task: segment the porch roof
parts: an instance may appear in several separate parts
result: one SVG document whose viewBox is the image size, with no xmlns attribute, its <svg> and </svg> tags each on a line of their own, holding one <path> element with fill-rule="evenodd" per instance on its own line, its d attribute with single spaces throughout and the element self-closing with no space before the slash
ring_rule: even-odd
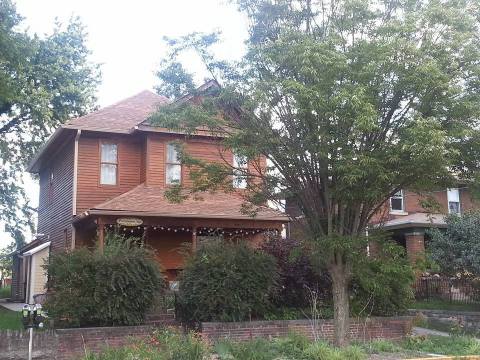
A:
<svg viewBox="0 0 480 360">
<path fill-rule="evenodd" d="M 148 186 L 142 184 L 127 192 L 92 208 L 86 212 L 86 215 L 115 215 L 152 216 L 178 218 L 232 219 L 245 220 L 256 220 L 284 222 L 290 221 L 289 217 L 285 214 L 277 210 L 265 206 L 259 207 L 255 216 L 251 216 L 242 212 L 242 207 L 246 202 L 239 194 L 219 192 L 213 193 L 202 193 L 196 200 L 190 197 L 179 203 L 172 203 L 165 198 L 165 189 L 158 186 Z"/>
<path fill-rule="evenodd" d="M 439 227 L 446 227 L 445 216 L 444 214 L 418 213 L 414 213 L 403 216 L 387 221 L 383 223 L 376 224 L 375 227 L 384 229 L 389 230 L 409 228 L 416 228 Z"/>
</svg>

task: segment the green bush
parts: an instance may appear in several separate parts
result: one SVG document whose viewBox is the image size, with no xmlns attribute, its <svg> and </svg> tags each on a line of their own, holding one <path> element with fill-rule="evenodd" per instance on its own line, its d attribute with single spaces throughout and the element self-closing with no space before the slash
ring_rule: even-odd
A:
<svg viewBox="0 0 480 360">
<path fill-rule="evenodd" d="M 240 321 L 260 317 L 271 307 L 270 298 L 275 289 L 278 277 L 275 261 L 271 256 L 243 244 L 235 244 L 222 241 L 213 241 L 199 247 L 198 251 L 188 260 L 180 278 L 179 300 L 177 306 L 180 317 L 184 322 L 191 323 L 205 321 Z"/>
<path fill-rule="evenodd" d="M 10 298 L 11 294 L 11 286 L 9 285 L 0 288 L 0 299 L 5 298 Z"/>
<path fill-rule="evenodd" d="M 353 315 L 366 316 L 370 315 L 381 316 L 390 316 L 404 313 L 413 302 L 413 293 L 412 286 L 414 279 L 414 272 L 409 262 L 404 256 L 404 249 L 399 246 L 392 243 L 384 243 L 380 253 L 373 257 L 367 257 L 357 264 L 352 281 L 351 286 L 352 301 L 351 303 Z"/>
<path fill-rule="evenodd" d="M 49 275 L 48 287 L 51 291 L 44 306 L 54 320 L 64 326 L 85 326 L 132 325 L 142 323 L 146 313 L 152 305 L 155 297 L 159 296 L 165 285 L 158 263 L 149 249 L 138 245 L 138 239 L 127 239 L 118 235 L 110 234 L 106 237 L 103 253 L 98 249 L 91 251 L 85 248 L 81 248 L 68 252 L 53 254 L 45 267 Z"/>
</svg>

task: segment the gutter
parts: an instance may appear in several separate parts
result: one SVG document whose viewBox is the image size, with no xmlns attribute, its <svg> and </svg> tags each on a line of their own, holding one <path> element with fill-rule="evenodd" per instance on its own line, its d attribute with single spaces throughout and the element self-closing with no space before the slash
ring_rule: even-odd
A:
<svg viewBox="0 0 480 360">
<path fill-rule="evenodd" d="M 74 161 L 73 168 L 74 166 L 73 173 L 73 184 L 72 205 L 72 214 L 74 217 L 77 213 L 77 188 L 78 166 L 78 142 L 82 132 L 79 128 L 75 137 L 74 144 Z"/>
<path fill-rule="evenodd" d="M 133 211 L 123 210 L 108 210 L 90 209 L 74 219 L 74 222 L 77 222 L 91 215 L 118 216 L 127 216 L 150 217 L 180 218 L 209 219 L 238 220 L 249 220 L 268 221 L 272 221 L 286 223 L 291 222 L 290 218 L 286 216 L 276 217 L 261 218 L 257 217 L 245 217 L 235 216 L 215 215 L 191 214 L 176 214 L 152 212 Z"/>
</svg>

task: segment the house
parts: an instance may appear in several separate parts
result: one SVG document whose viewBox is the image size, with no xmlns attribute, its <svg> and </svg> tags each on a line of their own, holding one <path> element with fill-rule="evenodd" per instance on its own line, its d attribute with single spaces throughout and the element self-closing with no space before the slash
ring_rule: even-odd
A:
<svg viewBox="0 0 480 360">
<path fill-rule="evenodd" d="M 266 232 L 281 231 L 283 224 L 289 221 L 288 215 L 267 207 L 261 207 L 255 217 L 244 214 L 242 207 L 244 200 L 239 193 L 245 185 L 244 179 L 240 177 L 232 179 L 234 186 L 240 189 L 236 192 L 202 194 L 201 199 L 188 199 L 180 203 L 171 203 L 164 198 L 165 190 L 171 185 L 180 183 L 187 187 L 191 184 L 189 170 L 179 162 L 174 141 L 181 141 L 192 156 L 214 162 L 240 163 L 244 160 L 221 147 L 219 139 L 206 131 L 199 130 L 195 135 L 187 137 L 182 132 L 153 126 L 148 122 L 148 118 L 158 107 L 168 103 L 168 99 L 147 90 L 136 95 L 82 117 L 71 120 L 56 130 L 32 161 L 28 169 L 32 173 L 38 174 L 40 187 L 37 231 L 43 235 L 16 254 L 13 276 L 14 290 L 11 296 L 18 301 L 31 300 L 35 291 L 39 291 L 38 282 L 31 285 L 31 280 L 40 278 L 35 267 L 39 257 L 34 255 L 47 249 L 51 253 L 84 246 L 92 246 L 96 238 L 102 247 L 106 231 L 115 229 L 127 235 L 141 237 L 144 242 L 156 250 L 157 257 L 168 279 L 173 281 L 183 266 L 182 243 L 189 242 L 195 250 L 198 242 L 213 234 L 229 238 L 240 238 L 255 245 L 261 242 Z M 205 90 L 216 84 L 210 81 L 199 90 Z M 250 162 L 244 166 L 254 166 Z"/>
<path fill-rule="evenodd" d="M 475 200 L 470 192 L 467 184 L 459 183 L 456 188 L 442 189 L 433 189 L 428 192 L 420 194 L 409 190 L 400 190 L 392 196 L 387 204 L 373 217 L 371 227 L 380 227 L 392 234 L 392 238 L 398 243 L 406 248 L 406 252 L 409 259 L 413 262 L 422 254 L 425 252 L 425 246 L 429 240 L 428 229 L 435 228 L 446 228 L 445 216 L 448 214 L 456 214 L 460 215 L 464 212 L 479 208 L 479 204 Z M 427 202 L 432 203 L 432 199 L 435 206 L 435 210 L 428 210 L 421 205 Z"/>
<path fill-rule="evenodd" d="M 479 204 L 473 198 L 466 184 L 459 183 L 457 188 L 443 189 L 434 189 L 423 194 L 407 190 L 400 190 L 391 197 L 372 218 L 369 228 L 381 228 L 391 234 L 393 240 L 405 247 L 408 258 L 413 262 L 425 251 L 425 245 L 429 240 L 428 229 L 435 228 L 446 228 L 445 216 L 452 213 L 460 215 L 467 211 L 479 208 Z M 291 201 L 287 200 L 286 211 L 293 219 L 299 220 L 288 225 L 291 236 L 303 236 L 301 221 L 302 215 L 297 206 Z M 428 210 L 421 205 L 428 201 L 435 204 L 435 211 Z"/>
</svg>

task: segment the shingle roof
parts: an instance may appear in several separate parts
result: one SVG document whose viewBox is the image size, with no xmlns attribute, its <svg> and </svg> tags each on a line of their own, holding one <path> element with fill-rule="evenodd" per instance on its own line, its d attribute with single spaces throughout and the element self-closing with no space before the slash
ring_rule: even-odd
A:
<svg viewBox="0 0 480 360">
<path fill-rule="evenodd" d="M 254 218 L 241 212 L 241 208 L 245 201 L 240 195 L 233 193 L 225 193 L 221 192 L 201 194 L 199 200 L 189 198 L 179 203 L 172 203 L 165 198 L 165 189 L 157 186 L 148 186 L 142 184 L 127 192 L 92 208 L 88 212 L 92 214 L 118 214 L 142 216 L 180 217 L 189 218 L 203 218 L 240 219 L 249 220 L 253 219 L 260 220 L 288 222 L 290 218 L 285 214 L 268 207 L 261 207 Z"/>
<path fill-rule="evenodd" d="M 158 95 L 150 91 L 146 90 L 133 96 L 106 107 L 93 112 L 84 116 L 70 120 L 62 126 L 64 128 L 97 131 L 120 133 L 129 133 L 133 131 L 134 127 L 142 123 L 160 106 L 169 102 L 166 97 Z"/>
<path fill-rule="evenodd" d="M 374 226 L 390 230 L 397 229 L 413 227 L 446 227 L 445 215 L 441 214 L 419 213 L 413 213 L 408 215 L 402 216 L 376 225 Z"/>
</svg>

